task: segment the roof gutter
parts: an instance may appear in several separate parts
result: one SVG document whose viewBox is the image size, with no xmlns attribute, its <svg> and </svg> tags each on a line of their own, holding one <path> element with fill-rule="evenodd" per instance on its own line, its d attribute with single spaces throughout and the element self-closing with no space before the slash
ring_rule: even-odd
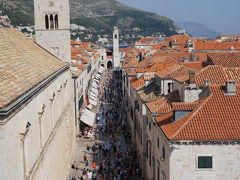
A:
<svg viewBox="0 0 240 180">
<path fill-rule="evenodd" d="M 0 117 L 3 116 L 8 116 L 12 113 L 24 103 L 28 101 L 29 99 L 35 95 L 42 89 L 48 85 L 48 84 L 54 80 L 61 74 L 70 68 L 70 65 L 68 64 L 63 67 L 38 84 L 33 88 L 15 100 L 7 106 L 3 108 L 0 108 Z M 1 120 L 0 118 L 0 125 L 4 125 L 9 120 Z"/>
</svg>

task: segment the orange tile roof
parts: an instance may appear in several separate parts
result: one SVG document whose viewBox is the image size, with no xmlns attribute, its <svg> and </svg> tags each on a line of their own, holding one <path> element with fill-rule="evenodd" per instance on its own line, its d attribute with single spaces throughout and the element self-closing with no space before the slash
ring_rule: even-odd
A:
<svg viewBox="0 0 240 180">
<path fill-rule="evenodd" d="M 164 114 L 172 111 L 172 108 L 170 103 L 166 97 L 164 96 L 154 101 L 146 103 L 146 104 L 149 109 L 151 113 L 156 114 Z"/>
<path fill-rule="evenodd" d="M 150 42 L 156 40 L 156 38 L 148 37 L 147 38 L 143 38 L 135 42 L 137 43 L 134 44 L 150 44 Z"/>
<path fill-rule="evenodd" d="M 163 131 L 168 139 L 175 140 L 229 140 L 239 140 L 240 138 L 240 103 L 240 88 L 238 85 L 236 95 L 225 95 L 222 86 L 209 86 L 211 94 L 193 111 L 187 115 L 175 122 L 168 121 L 169 122 L 159 126 Z"/>
<path fill-rule="evenodd" d="M 143 86 L 145 83 L 143 76 L 139 77 L 136 81 L 131 82 L 132 87 L 136 88 L 140 86 Z"/>
<path fill-rule="evenodd" d="M 198 52 L 194 53 L 194 54 L 197 60 L 198 58 L 199 60 L 200 61 L 207 61 L 207 54 L 209 53 L 205 52 Z"/>
<path fill-rule="evenodd" d="M 146 69 L 137 69 L 136 72 L 158 72 L 169 68 L 177 64 L 178 63 L 172 63 L 158 62 L 159 63 L 155 63 L 148 68 Z"/>
<path fill-rule="evenodd" d="M 218 52 L 216 53 L 208 53 L 208 56 L 212 62 L 216 65 L 221 65 L 225 67 L 240 67 L 240 52 Z"/>
<path fill-rule="evenodd" d="M 240 75 L 239 77 L 240 72 L 240 68 L 231 68 L 219 66 L 213 65 L 209 66 L 196 73 L 195 78 L 196 84 L 199 85 L 204 85 L 204 80 L 210 80 L 210 84 L 213 85 L 224 85 L 227 80 L 234 80 L 238 82 L 236 83 L 240 83 Z"/>
<path fill-rule="evenodd" d="M 240 42 L 235 42 L 237 41 L 231 42 L 225 42 L 209 41 L 204 42 L 200 41 L 197 41 L 195 44 L 195 50 L 231 50 L 231 46 L 233 46 L 235 50 L 240 50 Z"/>
<path fill-rule="evenodd" d="M 204 67 L 203 66 L 202 62 L 186 62 L 182 63 L 183 65 L 195 70 L 200 70 Z"/>
<path fill-rule="evenodd" d="M 199 104 L 199 102 L 173 102 L 172 104 L 173 110 L 183 110 L 181 111 L 194 110 Z"/>
<path fill-rule="evenodd" d="M 178 102 L 180 100 L 179 93 L 178 91 L 175 91 L 170 94 L 169 93 L 166 97 L 165 95 L 151 102 L 146 103 L 146 105 L 149 109 L 151 113 L 156 114 L 165 114 L 171 112 L 173 110 L 171 104 L 171 102 Z"/>
</svg>

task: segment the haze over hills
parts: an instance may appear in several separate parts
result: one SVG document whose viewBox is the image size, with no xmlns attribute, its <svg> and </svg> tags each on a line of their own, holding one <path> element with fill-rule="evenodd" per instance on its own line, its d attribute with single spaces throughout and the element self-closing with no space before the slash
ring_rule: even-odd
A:
<svg viewBox="0 0 240 180">
<path fill-rule="evenodd" d="M 194 37 L 206 37 L 212 39 L 216 38 L 216 37 L 221 34 L 209 28 L 204 25 L 198 23 L 192 22 L 176 22 L 176 26 L 177 25 L 181 28 L 186 30 L 186 32 L 190 34 Z"/>
<path fill-rule="evenodd" d="M 85 27 L 88 29 L 93 36 L 92 39 L 95 40 L 97 39 L 97 35 L 101 35 L 108 34 L 110 38 L 114 26 L 117 25 L 121 31 L 122 39 L 123 42 L 130 42 L 140 38 L 140 36 L 147 36 L 164 34 L 168 36 L 175 34 L 178 28 L 171 19 L 152 13 L 147 12 L 129 7 L 120 3 L 115 0 L 70 0 L 71 14 L 71 22 Z M 9 15 L 11 21 L 13 25 L 34 25 L 33 10 L 33 0 L 9 0 L 2 4 L 3 0 L 0 0 L 0 8 L 5 14 Z"/>
</svg>

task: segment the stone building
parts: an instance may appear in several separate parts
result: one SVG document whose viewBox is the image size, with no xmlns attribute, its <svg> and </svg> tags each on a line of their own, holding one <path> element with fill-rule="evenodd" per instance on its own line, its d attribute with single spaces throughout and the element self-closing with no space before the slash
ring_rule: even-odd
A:
<svg viewBox="0 0 240 180">
<path fill-rule="evenodd" d="M 113 33 L 113 65 L 114 69 L 116 67 L 120 67 L 120 62 L 119 47 L 119 32 L 117 27 L 115 25 Z"/>
<path fill-rule="evenodd" d="M 34 43 L 16 30 L 0 28 L 0 50 L 1 54 L 0 59 L 1 63 L 0 68 L 0 140 L 0 179 L 47 179 L 62 179 L 65 175 L 71 159 L 75 135 L 73 99 L 73 85 L 69 68 L 69 64 L 61 61 Z"/>
<path fill-rule="evenodd" d="M 36 38 L 36 43 L 63 61 L 70 62 L 71 57 L 70 42 L 70 13 L 69 0 L 56 0 L 52 1 L 46 0 L 34 0 L 34 10 Z"/>
<path fill-rule="evenodd" d="M 239 86 L 236 84 L 240 83 L 238 75 L 239 73 L 239 68 L 216 66 L 209 66 L 201 70 L 196 72 L 189 68 L 181 65 L 174 66 L 155 72 L 149 72 L 150 69 L 135 69 L 136 74 L 134 75 L 125 70 L 124 86 L 125 100 L 127 104 L 128 118 L 132 133 L 132 141 L 138 150 L 139 158 L 142 163 L 143 176 L 149 180 L 153 179 L 160 180 L 183 179 L 239 179 L 239 156 L 237 152 L 239 151 L 239 117 L 238 113 L 239 103 Z M 157 74 L 154 76 L 147 77 L 150 74 Z M 221 164 L 226 161 L 226 165 Z M 170 87 L 167 83 L 171 83 Z"/>
</svg>

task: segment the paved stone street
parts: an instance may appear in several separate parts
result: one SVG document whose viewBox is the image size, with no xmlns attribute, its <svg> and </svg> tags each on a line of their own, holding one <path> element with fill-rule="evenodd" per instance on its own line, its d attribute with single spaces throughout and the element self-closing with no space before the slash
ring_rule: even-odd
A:
<svg viewBox="0 0 240 180">
<path fill-rule="evenodd" d="M 77 137 L 72 163 L 76 162 L 78 170 L 71 168 L 66 178 L 68 180 L 72 179 L 74 177 L 77 179 L 87 179 L 87 175 L 85 171 L 95 172 L 96 176 L 96 179 L 106 180 L 115 179 L 140 179 L 141 170 L 138 168 L 136 154 L 134 148 L 130 142 L 130 135 L 122 102 L 121 76 L 120 72 L 105 71 L 102 75 L 102 78 L 99 84 L 100 96 L 100 100 L 97 107 L 93 110 L 100 118 L 100 122 L 94 124 L 93 132 L 94 138 L 92 141 L 83 137 Z M 97 153 L 93 153 L 93 146 L 97 147 Z M 88 165 L 84 160 L 84 155 L 87 155 Z M 96 164 L 95 170 L 92 165 L 93 160 Z M 88 152 L 87 146 L 91 147 Z M 97 135 L 98 139 L 95 139 Z M 94 179 L 93 177 L 88 179 Z"/>
</svg>

